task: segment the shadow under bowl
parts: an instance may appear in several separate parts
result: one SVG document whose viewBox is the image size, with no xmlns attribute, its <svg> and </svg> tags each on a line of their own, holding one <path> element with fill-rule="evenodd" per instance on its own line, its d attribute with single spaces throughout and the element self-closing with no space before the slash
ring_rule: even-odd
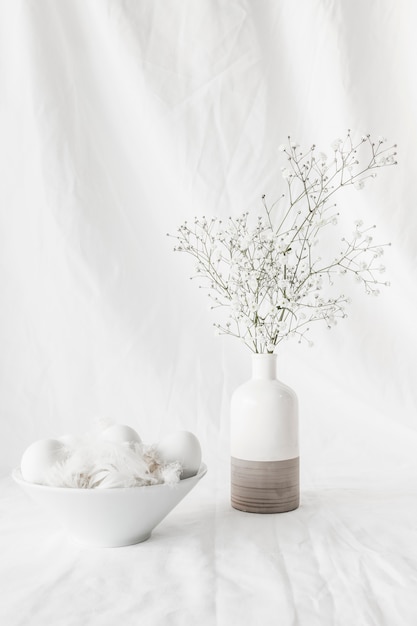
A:
<svg viewBox="0 0 417 626">
<path fill-rule="evenodd" d="M 141 487 L 97 489 L 83 489 L 60 487 L 53 487 L 31 483 L 24 480 L 19 469 L 13 471 L 12 476 L 16 483 L 35 501 L 49 512 L 65 529 L 70 536 L 78 543 L 94 547 L 118 547 L 130 545 L 145 541 L 150 537 L 153 530 L 180 502 L 194 487 L 207 472 L 207 466 L 202 464 L 197 474 L 172 485 L 162 484 Z"/>
</svg>

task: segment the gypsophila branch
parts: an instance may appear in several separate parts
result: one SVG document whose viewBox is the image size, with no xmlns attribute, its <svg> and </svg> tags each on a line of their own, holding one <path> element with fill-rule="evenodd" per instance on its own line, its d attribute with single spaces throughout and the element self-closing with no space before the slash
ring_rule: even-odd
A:
<svg viewBox="0 0 417 626">
<path fill-rule="evenodd" d="M 364 287 L 367 294 L 378 295 L 380 285 L 390 284 L 378 277 L 386 271 L 380 260 L 386 244 L 374 244 L 371 233 L 376 226 L 365 226 L 362 220 L 355 221 L 352 235 L 332 238 L 340 243 L 340 252 L 329 259 L 327 245 L 320 246 L 320 236 L 328 234 L 328 229 L 337 226 L 339 216 L 332 198 L 340 189 L 351 186 L 362 190 L 368 178 L 376 178 L 376 170 L 396 164 L 396 145 L 387 147 L 384 137 L 373 142 L 369 134 L 354 142 L 349 130 L 346 139 L 336 139 L 331 146 L 331 156 L 317 150 L 315 144 L 304 153 L 291 138 L 280 149 L 287 161 L 281 172 L 287 186 L 287 192 L 271 205 L 262 196 L 262 213 L 254 215 L 248 213 L 223 221 L 217 218 L 195 218 L 192 224 L 185 222 L 173 236 L 177 241 L 174 251 L 185 252 L 195 260 L 195 273 L 191 278 L 199 280 L 199 287 L 207 289 L 212 308 L 220 314 L 221 320 L 214 325 L 218 333 L 240 338 L 253 352 L 273 353 L 280 342 L 292 337 L 307 341 L 311 322 L 322 321 L 331 329 L 344 316 L 349 300 L 344 294 L 332 295 L 335 279 L 349 274 Z"/>
</svg>

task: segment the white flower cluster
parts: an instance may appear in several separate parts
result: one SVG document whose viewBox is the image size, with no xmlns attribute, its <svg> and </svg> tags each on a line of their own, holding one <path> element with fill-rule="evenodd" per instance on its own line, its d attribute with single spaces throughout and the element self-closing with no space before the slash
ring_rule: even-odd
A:
<svg viewBox="0 0 417 626">
<path fill-rule="evenodd" d="M 336 275 L 351 274 L 364 285 L 367 293 L 377 295 L 379 284 L 389 284 L 378 279 L 378 275 L 386 269 L 379 263 L 385 244 L 376 246 L 370 233 L 375 227 L 365 227 L 362 221 L 355 221 L 353 235 L 339 239 L 340 249 L 336 255 L 326 256 L 329 246 L 320 246 L 319 234 L 338 223 L 338 214 L 330 199 L 337 190 L 348 185 L 361 189 L 367 178 L 375 176 L 375 169 L 396 163 L 395 145 L 386 149 L 383 137 L 374 144 L 368 134 L 354 145 L 349 131 L 345 140 L 337 139 L 332 144 L 333 158 L 320 151 L 317 155 L 314 145 L 304 154 L 291 139 L 279 149 L 287 155 L 287 165 L 281 170 L 288 192 L 270 207 L 263 198 L 263 215 L 255 216 L 246 213 L 236 218 L 229 217 L 225 222 L 217 218 L 196 218 L 192 224 L 184 223 L 174 236 L 178 242 L 174 250 L 189 253 L 196 261 L 196 277 L 200 279 L 200 287 L 207 287 L 212 308 L 226 311 L 223 320 L 214 324 L 219 334 L 227 334 L 241 338 L 250 349 L 259 353 L 273 353 L 280 342 L 290 337 L 305 338 L 311 322 L 321 320 L 330 328 L 337 323 L 338 318 L 346 317 L 345 309 L 348 299 L 345 295 L 332 295 L 333 282 Z M 361 164 L 358 154 L 365 148 L 369 149 L 365 165 Z"/>
</svg>

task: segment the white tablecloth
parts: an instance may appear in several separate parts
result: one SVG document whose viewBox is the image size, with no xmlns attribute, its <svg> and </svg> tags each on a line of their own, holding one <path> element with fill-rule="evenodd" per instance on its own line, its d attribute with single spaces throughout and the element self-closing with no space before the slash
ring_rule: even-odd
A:
<svg viewBox="0 0 417 626">
<path fill-rule="evenodd" d="M 228 486 L 215 486 L 220 473 L 210 471 L 191 493 L 156 529 L 148 542 L 124 548 L 92 549 L 77 546 L 7 477 L 1 481 L 0 521 L 1 562 L 0 567 L 0 623 L 9 626 L 114 626 L 119 623 L 128 626 L 230 626 L 238 623 L 247 626 L 412 626 L 417 623 L 417 483 L 406 488 L 394 484 L 350 487 L 320 486 L 303 490 L 300 509 L 287 514 L 255 515 L 236 511 L 229 506 Z"/>
</svg>

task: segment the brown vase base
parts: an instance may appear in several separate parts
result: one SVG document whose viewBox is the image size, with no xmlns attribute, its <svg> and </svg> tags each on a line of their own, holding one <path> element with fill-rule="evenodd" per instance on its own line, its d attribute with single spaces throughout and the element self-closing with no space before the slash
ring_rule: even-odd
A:
<svg viewBox="0 0 417 626">
<path fill-rule="evenodd" d="M 238 510 L 253 513 L 281 513 L 295 510 L 299 505 L 299 457 L 281 461 L 250 461 L 231 457 L 231 501 L 232 507 Z"/>
</svg>

